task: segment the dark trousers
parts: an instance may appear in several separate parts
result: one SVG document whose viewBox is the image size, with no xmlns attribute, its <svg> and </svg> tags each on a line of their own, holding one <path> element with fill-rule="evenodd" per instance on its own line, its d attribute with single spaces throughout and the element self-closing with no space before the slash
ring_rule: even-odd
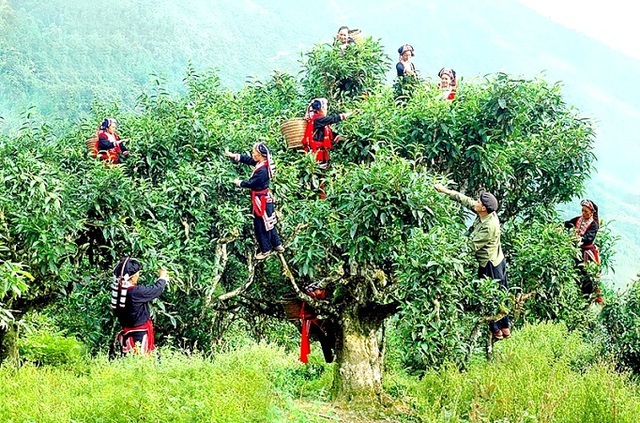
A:
<svg viewBox="0 0 640 423">
<path fill-rule="evenodd" d="M 489 261 L 484 267 L 478 267 L 478 278 L 487 277 L 499 281 L 500 288 L 506 290 L 508 287 L 508 283 L 506 271 L 506 260 L 503 259 L 499 265 L 495 266 Z M 509 328 L 509 321 L 508 314 L 498 321 L 488 323 L 491 332 L 496 332 L 504 328 Z"/>
<path fill-rule="evenodd" d="M 259 246 L 261 252 L 265 253 L 282 244 L 281 243 L 277 231 L 275 227 L 269 231 L 266 230 L 264 221 L 262 217 L 254 216 L 254 229 Z M 273 203 L 267 203 L 266 210 L 267 216 L 271 216 L 275 213 Z"/>
</svg>

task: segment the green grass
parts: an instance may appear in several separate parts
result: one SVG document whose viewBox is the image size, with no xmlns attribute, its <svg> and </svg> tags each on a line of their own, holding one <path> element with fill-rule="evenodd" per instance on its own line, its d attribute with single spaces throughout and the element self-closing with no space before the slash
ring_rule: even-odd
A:
<svg viewBox="0 0 640 423">
<path fill-rule="evenodd" d="M 163 352 L 161 363 L 154 358 L 134 357 L 109 361 L 102 357 L 80 363 L 72 369 L 68 366 L 0 366 L 0 422 L 201 422 L 362 422 L 377 421 L 410 422 L 634 422 L 640 421 L 640 398 L 638 386 L 601 357 L 597 344 L 583 341 L 577 333 L 571 333 L 562 325 L 541 324 L 514 331 L 512 339 L 497 344 L 493 360 L 489 362 L 478 356 L 464 372 L 452 366 L 428 371 L 420 381 L 396 371 L 386 373 L 384 385 L 387 396 L 384 407 L 353 410 L 348 405 L 330 403 L 329 396 L 333 367 L 323 363 L 320 352 L 315 348 L 309 365 L 299 364 L 296 354 L 272 345 L 251 345 L 230 353 L 216 355 L 213 359 Z"/>
<path fill-rule="evenodd" d="M 66 422 L 70 421 L 91 422 L 132 422 L 136 421 L 173 422 L 211 421 L 218 422 L 263 422 L 280 421 L 283 412 L 290 407 L 291 399 L 283 388 L 288 382 L 273 377 L 302 367 L 276 347 L 256 345 L 234 353 L 217 356 L 213 361 L 201 357 L 176 355 L 165 352 L 160 363 L 152 357 L 131 357 L 110 362 L 103 358 L 96 359 L 72 372 L 61 367 L 35 367 L 29 364 L 19 368 L 4 366 L 0 370 L 0 422 Z"/>
<path fill-rule="evenodd" d="M 450 421 L 557 422 L 636 422 L 640 420 L 640 400 L 638 386 L 630 381 L 627 375 L 617 373 L 613 368 L 613 364 L 598 356 L 599 350 L 593 344 L 582 341 L 577 333 L 570 333 L 562 325 L 543 324 L 529 327 L 515 333 L 513 339 L 498 343 L 493 362 L 475 362 L 464 372 L 452 367 L 437 371 L 430 371 L 417 386 L 415 392 L 420 413 L 427 421 Z"/>
</svg>

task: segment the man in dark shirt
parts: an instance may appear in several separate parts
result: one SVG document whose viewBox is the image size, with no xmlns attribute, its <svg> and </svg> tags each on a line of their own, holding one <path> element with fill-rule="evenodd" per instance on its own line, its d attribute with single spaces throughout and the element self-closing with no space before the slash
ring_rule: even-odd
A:
<svg viewBox="0 0 640 423">
<path fill-rule="evenodd" d="M 166 270 L 162 269 L 158 271 L 158 280 L 151 286 L 138 286 L 138 281 L 140 274 L 141 266 L 137 259 L 125 256 L 118 264 L 114 270 L 114 281 L 112 289 L 111 307 L 120 324 L 123 328 L 117 336 L 117 340 L 121 346 L 121 350 L 123 354 L 134 352 L 148 353 L 155 349 L 155 343 L 153 327 L 150 315 L 149 302 L 161 295 L 165 288 L 169 278 Z"/>
</svg>

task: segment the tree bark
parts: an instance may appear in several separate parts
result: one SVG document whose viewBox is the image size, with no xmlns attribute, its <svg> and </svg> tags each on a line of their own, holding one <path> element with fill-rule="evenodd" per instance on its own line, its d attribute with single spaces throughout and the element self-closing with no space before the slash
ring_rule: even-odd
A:
<svg viewBox="0 0 640 423">
<path fill-rule="evenodd" d="M 382 397 L 382 374 L 383 362 L 381 330 L 384 319 L 373 319 L 359 316 L 357 309 L 343 313 L 343 319 L 338 329 L 336 347 L 337 365 L 336 365 L 332 391 L 335 400 L 350 403 L 350 405 L 361 403 L 368 405 L 381 403 Z"/>
<path fill-rule="evenodd" d="M 9 324 L 6 329 L 0 329 L 0 363 L 4 362 L 7 359 L 17 359 L 19 355 L 17 343 L 18 337 L 17 331 L 15 325 Z"/>
</svg>

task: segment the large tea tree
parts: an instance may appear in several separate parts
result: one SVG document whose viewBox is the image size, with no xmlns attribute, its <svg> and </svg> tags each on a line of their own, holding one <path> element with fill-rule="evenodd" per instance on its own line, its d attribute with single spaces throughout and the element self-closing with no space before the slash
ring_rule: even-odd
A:
<svg viewBox="0 0 640 423">
<path fill-rule="evenodd" d="M 26 129 L 19 138 L 4 140 L 1 172 L 4 189 L 0 201 L 5 239 L 12 248 L 0 250 L 1 259 L 33 274 L 23 301 L 13 301 L 18 313 L 56 301 L 58 319 L 98 349 L 107 343 L 115 326 L 108 309 L 108 273 L 115 260 L 126 253 L 140 257 L 150 274 L 161 263 L 175 275 L 171 290 L 163 295 L 155 321 L 160 342 L 183 348 L 208 348 L 221 337 L 230 321 L 241 317 L 252 323 L 256 334 L 261 336 L 260 316 L 283 318 L 282 297 L 302 299 L 336 327 L 335 398 L 377 400 L 382 392 L 384 323 L 390 316 L 400 316 L 410 366 L 433 365 L 446 358 L 463 362 L 477 342 L 472 334 L 485 317 L 498 311 L 496 285 L 474 280 L 474 263 L 466 245 L 461 209 L 432 190 L 435 181 L 445 182 L 451 175 L 471 197 L 481 185 L 496 192 L 505 205 L 503 215 L 513 222 L 513 251 L 505 251 L 521 268 L 541 268 L 551 255 L 567 271 L 560 289 L 550 291 L 544 302 L 566 304 L 579 301 L 564 237 L 547 235 L 549 254 L 530 255 L 518 240 L 537 238 L 531 230 L 547 233 L 549 227 L 524 225 L 525 233 L 518 239 L 520 216 L 532 219 L 579 192 L 592 162 L 592 127 L 563 103 L 557 86 L 499 75 L 462 87 L 455 102 L 443 103 L 431 82 L 422 80 L 412 95 L 397 103 L 391 88 L 381 84 L 388 65 L 377 41 L 369 40 L 343 56 L 328 46 L 318 46 L 307 56 L 301 80 L 277 72 L 269 81 L 252 83 L 235 93 L 223 88 L 215 75 L 201 75 L 189 68 L 186 95 L 172 98 L 161 85 L 142 96 L 135 114 L 96 105 L 96 115 L 62 137 Z M 255 141 L 266 142 L 272 149 L 279 168 L 272 185 L 280 215 L 280 232 L 287 249 L 282 258 L 256 263 L 248 195 L 230 182 L 251 172 L 223 158 L 225 149 L 248 152 Z M 332 110 L 360 110 L 340 128 L 347 139 L 332 152 L 333 167 L 325 171 L 317 168 L 312 156 L 289 150 L 278 129 L 284 119 L 301 115 L 312 95 L 333 98 Z M 133 152 L 126 165 L 111 169 L 85 157 L 84 140 L 105 115 L 116 115 Z M 523 270 L 511 282 L 529 291 L 541 290 L 557 281 L 558 272 L 544 272 L 537 278 L 526 278 Z M 324 301 L 306 296 L 305 285 L 319 283 L 328 294 Z M 317 198 L 318 178 L 326 178 L 327 200 Z M 340 75 L 341 86 L 331 86 L 323 75 Z M 531 307 L 547 314 L 553 307 Z M 341 67 L 342 59 L 351 61 L 349 67 Z"/>
</svg>

